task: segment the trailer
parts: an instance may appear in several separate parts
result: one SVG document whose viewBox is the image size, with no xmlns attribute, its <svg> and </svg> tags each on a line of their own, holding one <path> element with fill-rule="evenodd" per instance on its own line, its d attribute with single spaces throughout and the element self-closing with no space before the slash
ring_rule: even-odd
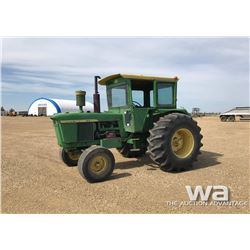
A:
<svg viewBox="0 0 250 250">
<path fill-rule="evenodd" d="M 236 119 L 238 116 L 240 120 L 250 120 L 250 107 L 236 107 L 228 111 L 221 114 L 220 116 L 220 120 L 223 122 L 232 122 L 236 121 Z"/>
</svg>

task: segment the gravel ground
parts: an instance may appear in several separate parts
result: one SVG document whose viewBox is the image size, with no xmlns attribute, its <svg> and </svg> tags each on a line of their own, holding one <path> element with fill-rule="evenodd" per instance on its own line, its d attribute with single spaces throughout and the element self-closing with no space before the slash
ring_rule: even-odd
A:
<svg viewBox="0 0 250 250">
<path fill-rule="evenodd" d="M 58 148 L 52 124 L 49 118 L 41 117 L 2 117 L 2 177 L 1 196 L 2 213 L 249 213 L 249 196 L 250 122 L 221 123 L 217 117 L 205 118 L 198 118 L 197 121 L 202 129 L 203 141 L 202 155 L 198 159 L 192 171 L 178 173 L 168 173 L 162 171 L 146 157 L 138 159 L 126 159 L 119 155 L 116 150 L 112 150 L 116 159 L 116 167 L 112 176 L 109 180 L 101 183 L 89 184 L 79 174 L 77 168 L 66 167 L 60 160 L 58 156 Z M 189 200 L 185 187 L 187 185 L 200 185 L 204 186 L 211 185 L 227 185 L 230 190 L 230 200 L 248 202 L 239 206 L 217 205 L 190 205 L 180 206 L 180 202 Z M 171 200 L 175 203 L 170 204 Z"/>
</svg>

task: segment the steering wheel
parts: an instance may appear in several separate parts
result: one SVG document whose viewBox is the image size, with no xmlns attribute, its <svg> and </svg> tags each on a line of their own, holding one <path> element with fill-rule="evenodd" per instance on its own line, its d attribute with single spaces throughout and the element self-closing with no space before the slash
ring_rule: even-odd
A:
<svg viewBox="0 0 250 250">
<path fill-rule="evenodd" d="M 133 106 L 138 107 L 142 107 L 142 106 L 139 102 L 135 101 L 132 101 L 133 105 Z"/>
</svg>

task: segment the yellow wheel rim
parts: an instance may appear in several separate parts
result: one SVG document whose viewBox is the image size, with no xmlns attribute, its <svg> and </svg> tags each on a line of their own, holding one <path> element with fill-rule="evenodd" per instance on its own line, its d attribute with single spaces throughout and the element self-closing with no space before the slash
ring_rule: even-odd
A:
<svg viewBox="0 0 250 250">
<path fill-rule="evenodd" d="M 67 153 L 70 159 L 72 160 L 76 160 L 76 162 L 79 158 L 81 154 L 81 151 L 68 151 Z"/>
<path fill-rule="evenodd" d="M 95 156 L 90 162 L 90 170 L 95 174 L 99 175 L 103 173 L 108 167 L 108 159 L 104 156 Z"/>
<path fill-rule="evenodd" d="M 171 145 L 173 153 L 178 157 L 181 158 L 185 158 L 189 156 L 192 152 L 194 148 L 194 137 L 191 131 L 185 128 L 181 128 L 176 131 L 172 137 L 171 141 Z"/>
</svg>

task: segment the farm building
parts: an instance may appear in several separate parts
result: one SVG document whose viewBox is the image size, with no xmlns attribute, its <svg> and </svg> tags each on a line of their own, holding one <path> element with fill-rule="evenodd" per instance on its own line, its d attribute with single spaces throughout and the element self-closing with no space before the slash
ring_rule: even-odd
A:
<svg viewBox="0 0 250 250">
<path fill-rule="evenodd" d="M 46 116 L 50 116 L 56 113 L 67 112 L 74 112 L 79 111 L 79 107 L 76 106 L 76 101 L 74 100 L 53 99 L 45 98 L 38 98 L 32 102 L 28 110 L 28 115 Z M 86 106 L 83 107 L 84 112 L 92 112 L 93 110 L 93 104 L 86 102 Z"/>
</svg>

